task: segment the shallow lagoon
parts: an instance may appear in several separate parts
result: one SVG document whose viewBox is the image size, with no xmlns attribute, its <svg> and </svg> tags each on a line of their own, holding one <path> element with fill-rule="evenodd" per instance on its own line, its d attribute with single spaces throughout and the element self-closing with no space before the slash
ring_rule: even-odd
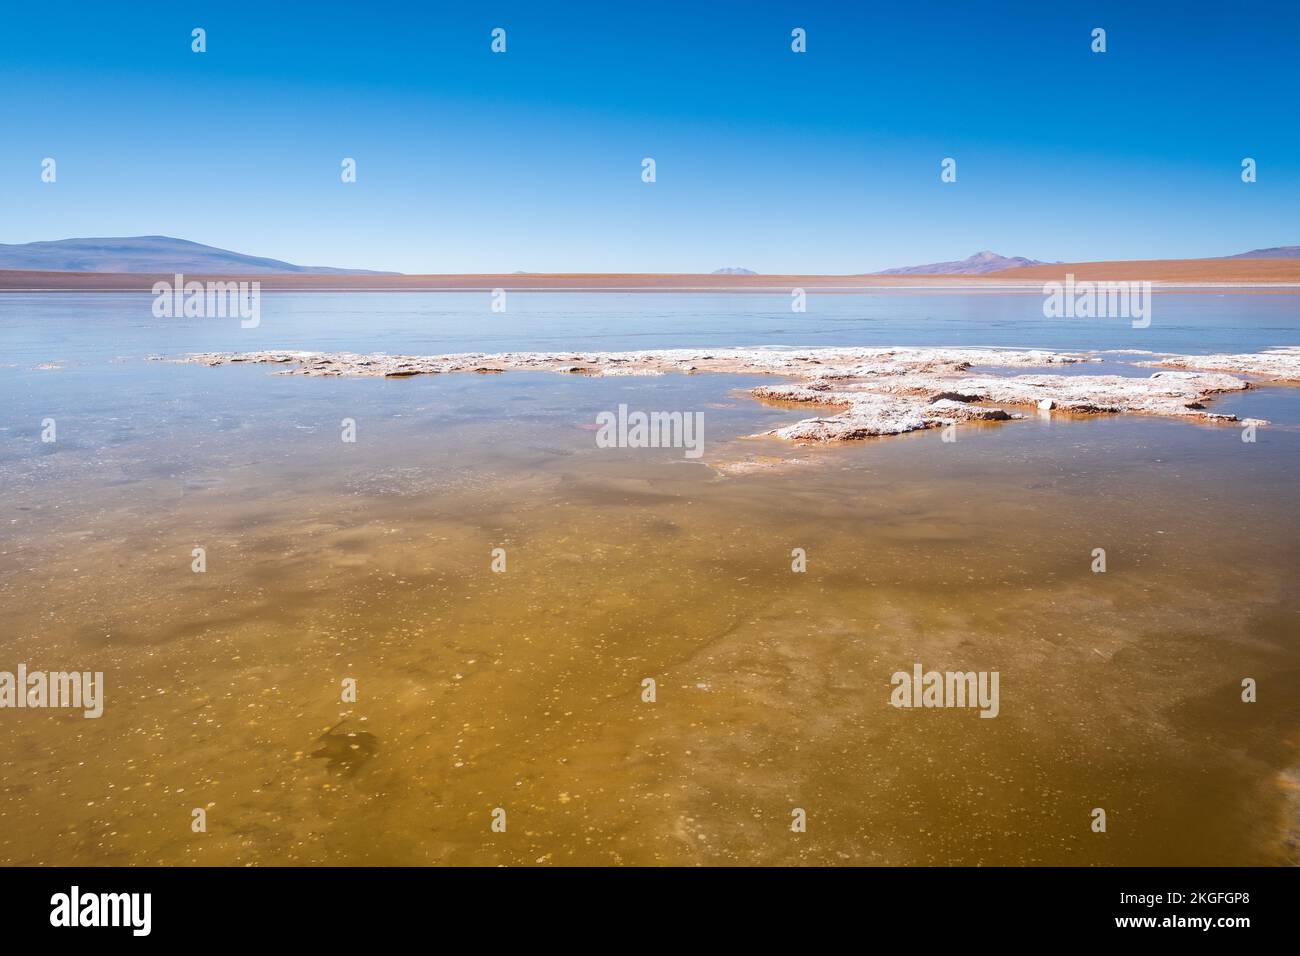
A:
<svg viewBox="0 0 1300 956">
<path fill-rule="evenodd" d="M 147 354 L 278 347 L 423 352 L 741 344 L 931 344 L 1234 351 L 1300 342 L 1296 296 L 1160 296 L 1150 330 L 1113 323 L 1046 324 L 1038 296 L 814 296 L 808 316 L 789 316 L 782 296 L 512 295 L 507 317 L 489 313 L 485 295 L 267 295 L 260 329 L 152 319 L 147 296 L 0 297 L 3 513 L 0 533 L 1 667 L 104 670 L 108 703 L 98 721 L 59 711 L 1 711 L 0 859 L 7 863 L 1070 863 L 1294 863 L 1300 683 L 1296 462 L 1300 460 L 1300 391 L 1261 388 L 1215 406 L 1276 421 L 1248 446 L 1235 428 L 1150 419 L 1045 417 L 962 429 L 952 445 L 927 432 L 836 448 L 805 449 L 742 437 L 803 416 L 742 394 L 759 379 L 724 376 L 588 379 L 538 374 L 345 381 L 276 376 L 267 367 L 204 368 L 142 361 Z M 599 411 L 629 406 L 706 411 L 706 455 L 696 463 L 671 450 L 598 450 L 591 427 Z M 891 673 L 924 667 L 1000 671 L 1000 714 L 890 708 Z M 731 478 L 710 466 L 743 457 L 800 462 Z M 1259 703 L 1239 701 L 1244 676 L 1259 681 Z M 339 442 L 341 418 L 358 421 L 357 444 Z M 57 419 L 59 441 L 39 442 L 42 417 Z M 1108 833 L 1090 832 L 1092 808 L 1107 808 Z M 342 679 L 357 680 L 357 704 L 339 702 Z M 807 833 L 790 832 L 791 809 L 807 810 Z M 790 572 L 791 549 L 807 551 L 807 573 Z M 192 809 L 207 809 L 208 832 L 190 831 Z M 1107 573 L 1091 573 L 1094 547 L 1107 548 Z M 191 572 L 193 547 L 206 548 L 207 572 Z M 495 807 L 507 809 L 507 833 L 489 829 Z M 495 547 L 508 553 L 506 574 L 489 569 Z M 644 678 L 657 681 L 655 702 L 641 700 Z"/>
</svg>

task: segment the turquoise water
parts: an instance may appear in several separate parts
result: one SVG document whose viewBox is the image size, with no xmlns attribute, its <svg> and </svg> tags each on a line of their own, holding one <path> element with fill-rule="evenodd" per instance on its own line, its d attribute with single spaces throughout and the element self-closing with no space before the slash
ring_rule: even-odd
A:
<svg viewBox="0 0 1300 956">
<path fill-rule="evenodd" d="M 0 346 L 4 363 L 91 362 L 161 353 L 284 348 L 426 354 L 477 351 L 594 349 L 602 350 L 769 345 L 815 346 L 976 345 L 1062 349 L 1141 349 L 1175 352 L 1253 351 L 1265 347 L 1300 343 L 1300 294 L 1156 295 L 1150 328 L 1136 329 L 1125 319 L 1044 319 L 1041 296 L 1020 294 L 810 294 L 806 314 L 791 313 L 788 296 L 777 294 L 558 293 L 510 293 L 505 313 L 492 313 L 489 293 L 263 293 L 261 326 L 247 330 L 231 319 L 154 319 L 148 294 L 0 294 Z"/>
</svg>

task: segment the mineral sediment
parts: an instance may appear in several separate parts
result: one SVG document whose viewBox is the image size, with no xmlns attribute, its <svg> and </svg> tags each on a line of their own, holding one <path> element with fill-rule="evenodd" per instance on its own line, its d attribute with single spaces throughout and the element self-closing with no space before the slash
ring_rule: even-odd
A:
<svg viewBox="0 0 1300 956">
<path fill-rule="evenodd" d="M 1267 381 L 1290 382 L 1300 382 L 1300 347 L 1279 347 L 1258 353 L 1167 356 L 1156 362 L 1140 363 L 1145 365 L 1204 371 L 1236 372 L 1253 376 Z"/>
<path fill-rule="evenodd" d="M 832 442 L 895 434 L 971 421 L 1001 421 L 1025 417 L 1020 409 L 1081 414 L 1140 414 L 1226 422 L 1237 422 L 1236 416 L 1209 410 L 1206 403 L 1215 395 L 1249 389 L 1253 384 L 1229 371 L 1273 381 L 1300 381 L 1300 347 L 1237 355 L 1168 356 L 1140 364 L 1162 368 L 1146 377 L 1054 373 L 990 374 L 989 369 L 1040 369 L 1102 361 L 1100 354 L 993 348 L 745 348 L 737 349 L 679 349 L 620 352 L 541 352 L 469 353 L 428 356 L 280 351 L 193 354 L 179 360 L 201 364 L 262 363 L 285 366 L 282 374 L 395 377 L 465 372 L 545 371 L 596 376 L 630 376 L 701 373 L 780 375 L 788 381 L 750 389 L 757 399 L 823 407 L 828 413 L 778 428 L 766 434 L 798 442 Z"/>
</svg>

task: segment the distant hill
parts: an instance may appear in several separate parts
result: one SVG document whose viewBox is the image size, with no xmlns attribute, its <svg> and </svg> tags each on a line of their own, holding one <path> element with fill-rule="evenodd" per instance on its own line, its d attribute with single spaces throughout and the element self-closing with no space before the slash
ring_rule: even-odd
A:
<svg viewBox="0 0 1300 956">
<path fill-rule="evenodd" d="M 124 273 L 176 273 L 231 275 L 239 274 L 390 275 L 398 274 L 341 268 L 302 266 L 274 259 L 251 256 L 167 236 L 140 236 L 142 237 L 79 238 L 18 244 L 0 244 L 0 269 L 73 272 Z"/>
<path fill-rule="evenodd" d="M 913 275 L 982 274 L 1018 268 L 1044 265 L 1042 261 L 1019 257 L 1006 257 L 990 251 L 981 251 L 963 260 L 933 263 L 882 270 L 876 275 Z"/>
<path fill-rule="evenodd" d="M 757 273 L 749 269 L 738 267 L 727 267 L 714 270 L 712 274 L 717 275 L 757 275 Z"/>
<path fill-rule="evenodd" d="M 1247 252 L 1224 257 L 1230 259 L 1267 259 L 1280 258 L 1289 259 L 1300 258 L 1300 246 L 1283 246 L 1259 249 Z"/>
<path fill-rule="evenodd" d="M 932 263 L 884 270 L 874 275 L 977 275 L 1043 266 L 1053 266 L 1061 263 L 1048 263 L 1021 257 L 1005 257 L 989 251 L 983 251 L 959 261 Z M 1300 246 L 1284 246 L 1259 249 L 1234 255 L 1214 258 L 1224 259 L 1300 259 Z M 1185 261 L 1213 261 L 1213 259 Z"/>
</svg>

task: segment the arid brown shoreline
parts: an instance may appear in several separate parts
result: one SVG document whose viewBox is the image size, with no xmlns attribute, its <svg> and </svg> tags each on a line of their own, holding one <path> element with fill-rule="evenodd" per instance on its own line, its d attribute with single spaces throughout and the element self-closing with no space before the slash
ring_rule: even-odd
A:
<svg viewBox="0 0 1300 956">
<path fill-rule="evenodd" d="M 186 274 L 187 281 L 257 281 L 264 291 L 334 292 L 345 291 L 479 291 L 499 288 L 516 291 L 612 291 L 787 292 L 796 288 L 826 292 L 905 291 L 1040 291 L 1044 282 L 1061 281 L 1070 273 L 1079 281 L 1151 281 L 1157 291 L 1187 292 L 1200 290 L 1261 292 L 1300 291 L 1300 259 L 1199 259 L 1195 260 L 1150 260 L 1057 264 L 1012 269 L 981 275 L 816 275 L 784 274 L 758 275 L 591 273 L 375 275 L 222 275 Z M 50 272 L 0 269 L 0 291 L 23 292 L 149 292 L 155 282 L 174 282 L 174 274 Z"/>
</svg>

